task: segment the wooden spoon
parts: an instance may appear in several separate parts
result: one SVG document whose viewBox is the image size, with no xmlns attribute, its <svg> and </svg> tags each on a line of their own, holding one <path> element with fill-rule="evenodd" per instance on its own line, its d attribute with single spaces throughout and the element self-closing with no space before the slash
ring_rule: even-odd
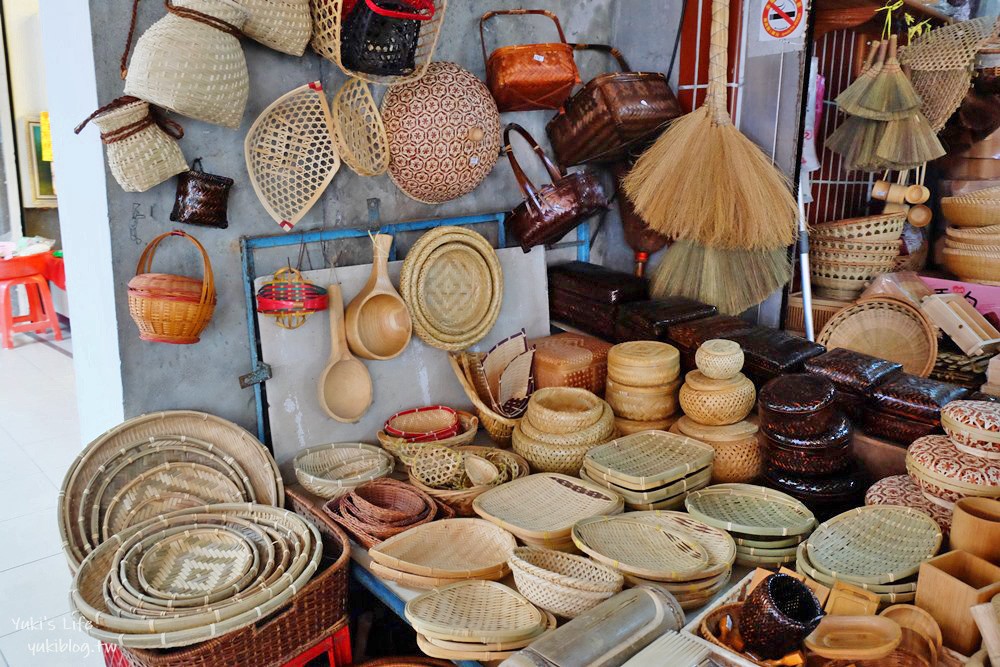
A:
<svg viewBox="0 0 1000 667">
<path fill-rule="evenodd" d="M 371 377 L 365 365 L 353 357 L 348 348 L 345 334 L 343 296 L 339 285 L 329 285 L 328 292 L 331 338 L 331 352 L 329 362 L 321 375 L 318 386 L 319 403 L 331 418 L 342 423 L 353 423 L 358 421 L 365 413 L 371 404 L 373 391 Z"/>
<path fill-rule="evenodd" d="M 373 265 L 369 280 L 348 306 L 346 312 L 346 335 L 351 351 L 362 358 L 374 360 L 386 360 L 396 357 L 406 349 L 412 334 L 412 322 L 406 305 L 392 284 L 388 275 L 387 262 L 393 239 L 391 235 L 379 234 L 374 237 Z"/>
</svg>

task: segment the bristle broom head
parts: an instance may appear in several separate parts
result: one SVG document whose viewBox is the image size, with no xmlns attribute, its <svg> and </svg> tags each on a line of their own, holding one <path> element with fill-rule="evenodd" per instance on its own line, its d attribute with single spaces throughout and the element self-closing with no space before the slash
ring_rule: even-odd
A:
<svg viewBox="0 0 1000 667">
<path fill-rule="evenodd" d="M 908 113 L 920 108 L 922 101 L 906 74 L 902 70 L 896 57 L 896 36 L 890 37 L 889 56 L 875 80 L 868 86 L 859 100 L 854 114 L 875 120 L 893 120 L 905 117 Z"/>
<path fill-rule="evenodd" d="M 903 119 L 889 122 L 875 151 L 880 159 L 902 168 L 913 168 L 943 156 L 946 152 L 926 118 L 918 111 Z"/>
<path fill-rule="evenodd" d="M 841 155 L 846 169 L 851 170 L 879 171 L 881 162 L 876 153 L 887 123 L 867 119 L 855 116 L 848 116 L 844 121 L 825 141 L 825 147 Z"/>
<path fill-rule="evenodd" d="M 715 125 L 708 107 L 703 107 L 675 121 L 639 159 L 622 183 L 626 194 L 634 202 L 636 211 L 655 231 L 674 238 L 691 240 L 707 246 L 725 249 L 763 249 L 790 245 L 795 238 L 797 207 L 786 178 L 757 146 L 730 124 Z"/>
<path fill-rule="evenodd" d="M 838 95 L 835 101 L 841 111 L 854 115 L 863 110 L 859 105 L 859 101 L 863 98 L 868 88 L 882 69 L 886 46 L 885 42 L 880 44 L 876 42 L 869 53 L 867 66 L 860 76 Z M 878 61 L 872 61 L 878 53 Z"/>
<path fill-rule="evenodd" d="M 709 248 L 689 241 L 678 241 L 670 247 L 655 271 L 649 291 L 653 297 L 683 296 L 717 306 L 722 313 L 736 315 L 760 303 L 775 291 L 783 287 L 791 279 L 791 264 L 787 248 L 783 247 L 769 250 L 721 250 Z"/>
</svg>

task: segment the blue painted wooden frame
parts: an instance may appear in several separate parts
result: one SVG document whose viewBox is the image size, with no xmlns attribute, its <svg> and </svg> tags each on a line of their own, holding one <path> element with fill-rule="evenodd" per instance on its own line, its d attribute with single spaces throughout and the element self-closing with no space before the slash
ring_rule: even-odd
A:
<svg viewBox="0 0 1000 667">
<path fill-rule="evenodd" d="M 254 254 L 257 250 L 364 237 L 377 228 L 377 232 L 391 234 L 414 231 L 423 231 L 442 226 L 465 226 L 496 223 L 499 248 L 508 247 L 503 223 L 506 212 L 412 221 L 380 225 L 375 225 L 371 228 L 343 228 L 240 238 L 245 302 L 247 313 L 247 331 L 250 345 L 251 375 L 261 374 L 263 368 L 260 348 L 259 329 L 256 310 L 254 282 L 257 278 Z M 252 385 L 255 397 L 257 428 L 257 437 L 271 449 L 270 434 L 267 425 L 263 382 L 259 381 Z M 577 259 L 584 262 L 589 261 L 590 253 L 589 225 L 585 223 L 577 226 L 576 241 L 558 245 L 572 245 L 577 247 Z M 389 259 L 396 259 L 394 245 Z"/>
</svg>

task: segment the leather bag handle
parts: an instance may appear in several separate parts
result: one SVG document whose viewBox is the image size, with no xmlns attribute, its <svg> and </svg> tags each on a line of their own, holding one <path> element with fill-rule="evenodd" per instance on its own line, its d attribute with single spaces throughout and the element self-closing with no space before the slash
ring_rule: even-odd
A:
<svg viewBox="0 0 1000 667">
<path fill-rule="evenodd" d="M 203 277 L 200 304 L 209 304 L 215 295 L 214 275 L 208 254 L 200 242 L 192 236 L 180 230 L 173 230 L 162 234 L 153 239 L 142 252 L 136 270 L 136 275 L 151 273 L 152 262 L 157 248 L 162 241 L 171 236 L 179 236 L 187 239 L 193 243 L 201 253 L 203 262 Z"/>
<path fill-rule="evenodd" d="M 504 130 L 504 150 L 507 155 L 516 180 L 527 201 L 538 209 L 540 206 L 537 197 L 537 191 L 534 185 L 522 170 L 513 152 L 510 140 L 510 133 L 514 131 L 521 135 L 532 148 L 535 154 L 541 159 L 553 182 L 565 177 L 565 173 L 561 171 L 547 156 L 544 151 L 529 132 L 517 123 L 509 123 Z"/>
<path fill-rule="evenodd" d="M 575 51 L 594 50 L 609 54 L 618 62 L 622 72 L 630 72 L 631 68 L 621 52 L 613 46 L 602 44 L 570 43 L 570 45 Z"/>
<path fill-rule="evenodd" d="M 488 56 L 485 42 L 484 25 L 486 21 L 495 16 L 500 15 L 543 15 L 548 17 L 555 23 L 561 43 L 568 43 L 559 20 L 554 13 L 547 10 L 537 9 L 513 9 L 511 10 L 495 10 L 487 12 L 481 16 L 480 25 L 479 24 L 484 64 L 488 61 Z"/>
</svg>

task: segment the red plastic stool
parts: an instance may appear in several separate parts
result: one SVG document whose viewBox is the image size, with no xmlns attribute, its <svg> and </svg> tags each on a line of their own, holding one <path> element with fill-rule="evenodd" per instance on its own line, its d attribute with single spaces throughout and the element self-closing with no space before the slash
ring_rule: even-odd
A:
<svg viewBox="0 0 1000 667">
<path fill-rule="evenodd" d="M 40 273 L 3 280 L 0 280 L 0 342 L 3 348 L 8 349 L 13 348 L 12 334 L 22 332 L 44 332 L 48 329 L 52 329 L 56 340 L 62 340 L 62 336 L 47 280 Z M 27 294 L 29 314 L 14 317 L 11 297 L 12 289 L 19 285 L 23 285 Z"/>
</svg>

